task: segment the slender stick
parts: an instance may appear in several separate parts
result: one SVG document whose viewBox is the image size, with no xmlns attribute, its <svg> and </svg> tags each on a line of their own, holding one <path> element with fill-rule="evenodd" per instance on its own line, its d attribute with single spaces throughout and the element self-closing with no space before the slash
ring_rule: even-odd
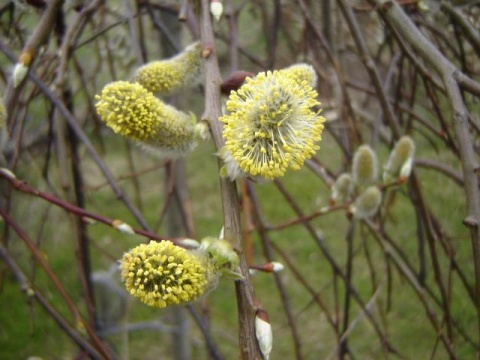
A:
<svg viewBox="0 0 480 360">
<path fill-rule="evenodd" d="M 93 213 L 82 208 L 71 204 L 50 194 L 42 192 L 21 181 L 14 177 L 12 173 L 4 169 L 0 169 L 0 176 L 8 180 L 14 189 L 43 199 L 55 205 L 60 207 L 69 212 L 86 219 L 91 219 L 100 222 L 118 229 L 118 225 L 125 224 L 121 221 L 116 219 L 111 219 L 101 215 Z M 168 237 L 158 235 L 150 231 L 132 228 L 132 231 L 137 234 L 151 239 L 160 241 L 168 239 Z M 175 238 L 171 238 L 172 242 L 176 242 Z"/>
</svg>

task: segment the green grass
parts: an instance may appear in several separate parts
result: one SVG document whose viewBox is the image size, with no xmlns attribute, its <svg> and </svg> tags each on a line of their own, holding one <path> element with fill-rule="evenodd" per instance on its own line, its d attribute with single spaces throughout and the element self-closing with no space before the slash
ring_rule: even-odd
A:
<svg viewBox="0 0 480 360">
<path fill-rule="evenodd" d="M 367 303 L 374 291 L 369 268 L 364 255 L 364 243 L 368 246 L 375 271 L 377 284 L 381 284 L 382 292 L 375 307 L 375 317 L 380 324 L 380 311 L 387 320 L 388 339 L 409 358 L 428 358 L 435 344 L 436 336 L 416 295 L 406 281 L 394 270 L 392 279 L 391 309 L 387 311 L 387 281 L 385 256 L 378 243 L 358 225 L 354 241 L 353 282 L 363 300 Z M 36 355 L 46 358 L 57 358 L 74 353 L 76 348 L 36 303 L 28 304 L 9 272 L 4 280 L 0 301 L 0 348 L 13 359 Z M 49 208 L 45 202 L 20 194 L 14 194 L 15 214 L 27 214 L 16 218 L 33 239 L 39 226 L 45 221 L 40 247 L 70 295 L 84 312 L 68 218 L 63 211 L 51 207 L 45 218 L 37 216 Z M 222 221 L 216 158 L 211 144 L 203 144 L 187 161 L 187 176 L 192 202 L 197 237 L 217 235 L 222 225 Z M 289 257 L 312 288 L 319 293 L 329 312 L 334 315 L 336 297 L 332 269 L 314 241 L 300 224 L 271 234 L 271 240 L 287 252 Z M 288 267 L 281 275 L 301 338 L 302 351 L 306 359 L 326 358 L 336 346 L 336 338 L 323 313 Z M 468 235 L 461 224 L 464 209 L 461 189 L 451 184 L 435 187 L 438 174 L 420 169 L 419 174 L 424 192 L 434 214 L 448 231 L 459 262 L 471 281 L 470 248 Z M 204 300 L 209 309 L 212 336 L 223 354 L 228 358 L 237 356 L 237 319 L 234 286 L 229 280 L 222 280 L 217 289 Z M 259 273 L 253 279 L 257 297 L 269 313 L 274 333 L 273 358 L 294 358 L 292 336 L 273 276 Z M 145 240 L 140 237 L 124 235 L 102 224 L 89 226 L 89 235 L 95 246 L 91 247 L 93 270 L 106 270 L 130 248 Z M 397 192 L 386 230 L 408 256 L 414 267 L 418 265 L 414 212 L 404 186 Z M 304 167 L 285 176 L 285 185 L 306 214 L 326 204 L 329 189 Z M 343 267 L 346 260 L 346 235 L 348 222 L 341 211 L 316 218 L 311 224 L 323 236 L 326 245 L 337 263 Z M 131 359 L 168 358 L 171 353 L 171 334 L 159 331 L 137 331 L 129 335 L 129 353 Z M 149 223 L 154 225 L 162 207 L 163 171 L 157 170 L 139 177 L 143 212 Z M 88 209 L 114 219 L 121 219 L 135 227 L 136 221 L 108 187 L 86 193 Z M 264 215 L 269 224 L 278 224 L 294 218 L 296 214 L 284 204 L 282 196 L 273 184 L 256 184 Z M 352 331 L 349 340 L 350 348 L 363 359 L 383 357 L 383 351 L 371 325 L 363 317 Z M 459 283 L 457 275 L 452 276 L 451 313 L 467 332 L 474 333 L 474 308 Z M 106 141 L 105 160 L 117 176 L 129 172 L 124 152 L 124 144 L 121 139 L 110 137 Z M 169 311 L 150 308 L 131 298 L 128 316 L 128 322 L 159 320 L 166 325 L 171 324 Z M 71 316 L 46 276 L 37 267 L 35 283 L 53 304 L 71 321 Z M 327 135 L 319 153 L 319 158 L 333 168 L 340 158 Z M 16 237 L 9 248 L 28 275 L 31 264 L 25 248 Z M 102 176 L 86 156 L 83 165 L 87 189 L 103 182 Z M 192 334 L 195 358 L 205 356 L 202 336 L 193 324 Z M 134 153 L 137 170 L 151 166 L 156 161 L 136 149 Z M 264 263 L 263 252 L 258 237 L 254 236 L 254 263 Z M 459 341 L 456 350 L 466 358 L 473 355 L 473 348 Z M 341 311 L 345 288 L 337 277 L 337 294 Z M 131 179 L 120 183 L 132 199 L 134 194 Z M 360 308 L 354 301 L 350 311 L 350 320 L 360 316 Z M 36 185 L 36 174 L 23 171 L 20 176 Z M 427 283 L 436 289 L 428 256 Z M 121 349 L 121 336 L 110 336 L 115 349 Z M 434 359 L 447 358 L 445 350 L 439 345 Z M 445 275 L 450 265 L 444 255 L 441 260 L 441 268 Z M 278 254 L 274 254 L 275 260 L 282 261 Z M 431 304 L 438 316 L 439 308 Z M 158 233 L 165 233 L 165 228 L 161 227 Z"/>
</svg>

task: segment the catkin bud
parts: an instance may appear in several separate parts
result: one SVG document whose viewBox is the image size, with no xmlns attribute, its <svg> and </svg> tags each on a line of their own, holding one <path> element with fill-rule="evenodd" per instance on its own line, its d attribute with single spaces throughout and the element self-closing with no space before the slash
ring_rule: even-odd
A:
<svg viewBox="0 0 480 360">
<path fill-rule="evenodd" d="M 344 203 L 350 199 L 353 192 L 353 183 L 351 175 L 347 173 L 342 173 L 336 180 L 332 187 L 331 192 L 330 202 L 332 205 L 338 203 Z"/>
<path fill-rule="evenodd" d="M 17 179 L 16 175 L 9 169 L 7 168 L 0 168 L 0 173 L 2 173 L 2 176 L 8 177 L 6 178 L 10 180 L 14 179 Z"/>
<path fill-rule="evenodd" d="M 28 71 L 33 59 L 33 55 L 31 51 L 27 50 L 23 51 L 19 58 L 18 62 L 15 66 L 13 70 L 13 84 L 14 88 L 18 87 L 20 84 L 25 78 L 28 72 Z"/>
<path fill-rule="evenodd" d="M 220 176 L 225 177 L 229 177 L 233 181 L 239 179 L 245 178 L 248 174 L 244 172 L 227 147 L 224 146 L 219 150 L 218 155 L 222 160 L 224 165 L 220 168 Z"/>
<path fill-rule="evenodd" d="M 382 195 L 379 189 L 375 186 L 370 186 L 360 194 L 351 206 L 350 211 L 356 219 L 366 219 L 374 216 L 377 212 L 380 206 L 382 198 Z"/>
<path fill-rule="evenodd" d="M 13 71 L 13 84 L 14 88 L 18 87 L 20 84 L 25 78 L 28 72 L 29 68 L 22 63 L 17 63 L 14 68 Z"/>
<path fill-rule="evenodd" d="M 373 184 L 377 180 L 378 174 L 377 159 L 376 155 L 369 145 L 361 145 L 358 149 L 354 155 L 352 165 L 352 170 L 353 180 L 356 185 L 363 185 L 367 186 Z"/>
<path fill-rule="evenodd" d="M 168 241 L 157 242 L 152 241 L 148 244 L 142 244 L 125 253 L 121 261 L 121 276 L 129 293 L 148 305 L 161 308 L 171 305 L 194 301 L 215 286 L 218 279 L 218 273 L 203 254 L 181 248 Z"/>
<path fill-rule="evenodd" d="M 195 134 L 198 139 L 205 140 L 209 140 L 211 136 L 210 135 L 210 131 L 208 123 L 206 120 L 202 120 L 195 125 Z"/>
<path fill-rule="evenodd" d="M 207 237 L 201 240 L 201 246 L 199 250 L 206 252 L 208 256 L 214 265 L 218 268 L 225 268 L 230 270 L 235 271 L 239 265 L 239 258 L 237 254 L 234 250 L 232 246 L 228 241 L 211 237 Z"/>
<path fill-rule="evenodd" d="M 414 155 L 415 149 L 415 145 L 412 139 L 408 136 L 402 136 L 395 145 L 391 152 L 387 163 L 384 167 L 383 179 L 385 183 L 391 182 L 398 179 L 403 180 L 409 177 L 412 169 Z"/>
<path fill-rule="evenodd" d="M 198 85 L 201 79 L 202 70 L 201 46 L 198 42 L 189 46 L 181 53 L 172 58 L 160 61 L 151 62 L 139 68 L 132 79 L 140 84 L 149 91 L 156 94 L 168 96 L 176 94 L 186 88 L 190 88 Z"/>
<path fill-rule="evenodd" d="M 134 84 L 123 81 L 117 81 L 105 86 L 101 94 L 96 96 L 97 101 L 96 108 L 101 118 L 114 132 L 131 139 L 140 141 L 147 150 L 152 150 L 162 156 L 173 157 L 188 153 L 196 146 L 195 121 L 193 116 L 180 111 L 173 107 L 164 103 L 140 85 L 136 83 Z"/>
<path fill-rule="evenodd" d="M 221 1 L 219 0 L 211 0 L 210 5 L 210 12 L 217 22 L 219 21 L 222 15 L 223 11 L 223 5 Z"/>
<path fill-rule="evenodd" d="M 126 223 L 120 220 L 113 220 L 112 222 L 112 226 L 117 230 L 123 233 L 131 235 L 135 234 L 135 233 L 132 227 Z"/>
<path fill-rule="evenodd" d="M 284 265 L 282 263 L 273 261 L 271 262 L 260 265 L 254 266 L 250 266 L 250 274 L 254 273 L 258 270 L 259 271 L 270 273 L 274 273 L 282 271 L 284 269 Z"/>
<path fill-rule="evenodd" d="M 185 239 L 181 239 L 177 240 L 177 245 L 187 248 L 196 249 L 200 248 L 200 244 L 197 240 L 188 238 L 183 238 Z"/>
<path fill-rule="evenodd" d="M 262 310 L 258 310 L 255 320 L 255 332 L 257 340 L 259 347 L 264 359 L 268 360 L 272 349 L 273 339 L 273 335 L 272 330 L 266 311 Z"/>
<path fill-rule="evenodd" d="M 315 89 L 317 85 L 318 79 L 317 73 L 312 65 L 304 63 L 298 63 L 300 64 L 295 64 L 281 70 L 280 71 L 288 72 L 290 76 L 294 77 L 299 83 L 305 82 L 313 88 Z"/>
</svg>

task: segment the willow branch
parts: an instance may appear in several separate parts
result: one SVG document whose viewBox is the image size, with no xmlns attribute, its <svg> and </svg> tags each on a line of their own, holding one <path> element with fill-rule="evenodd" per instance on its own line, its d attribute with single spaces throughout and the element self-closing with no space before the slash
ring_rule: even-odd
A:
<svg viewBox="0 0 480 360">
<path fill-rule="evenodd" d="M 256 341 L 254 324 L 256 309 L 254 303 L 254 292 L 250 281 L 248 269 L 242 244 L 239 200 L 235 183 L 226 178 L 220 178 L 224 223 L 225 239 L 231 242 L 239 253 L 240 261 L 240 271 L 244 278 L 235 282 L 237 298 L 239 325 L 240 358 L 246 360 L 262 359 Z M 208 0 L 199 1 L 200 9 L 200 35 L 203 46 L 205 79 L 205 111 L 202 118 L 208 121 L 217 151 L 223 147 L 222 127 L 218 119 L 221 115 L 220 92 L 221 79 L 215 45 L 214 34 L 209 9 L 210 4 Z"/>
<path fill-rule="evenodd" d="M 22 181 L 14 177 L 14 175 L 4 169 L 0 169 L 0 176 L 9 181 L 13 188 L 17 190 L 43 199 L 50 203 L 62 208 L 66 211 L 84 219 L 91 219 L 112 227 L 117 229 L 119 225 L 124 224 L 121 220 L 113 219 L 97 214 L 91 212 L 67 202 L 50 194 L 45 193 L 34 188 Z M 159 241 L 165 240 L 168 238 L 149 231 L 133 228 L 132 231 L 136 234 L 143 236 L 147 238 Z M 171 242 L 177 242 L 180 238 L 174 239 L 172 237 Z"/>
</svg>

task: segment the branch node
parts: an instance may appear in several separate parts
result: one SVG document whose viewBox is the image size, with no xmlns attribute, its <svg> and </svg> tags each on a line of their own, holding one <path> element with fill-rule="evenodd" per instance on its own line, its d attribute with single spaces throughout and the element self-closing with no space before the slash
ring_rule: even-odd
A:
<svg viewBox="0 0 480 360">
<path fill-rule="evenodd" d="M 463 224 L 468 227 L 473 228 L 478 228 L 479 224 L 477 219 L 472 215 L 469 215 L 463 220 Z"/>
<path fill-rule="evenodd" d="M 207 45 L 205 45 L 202 49 L 201 54 L 202 58 L 206 59 L 207 58 L 214 52 L 214 50 L 213 46 Z"/>
<path fill-rule="evenodd" d="M 390 9 L 393 5 L 393 2 L 391 1 L 386 1 L 385 3 L 381 4 L 379 8 L 381 12 L 382 11 L 386 11 Z"/>
</svg>

